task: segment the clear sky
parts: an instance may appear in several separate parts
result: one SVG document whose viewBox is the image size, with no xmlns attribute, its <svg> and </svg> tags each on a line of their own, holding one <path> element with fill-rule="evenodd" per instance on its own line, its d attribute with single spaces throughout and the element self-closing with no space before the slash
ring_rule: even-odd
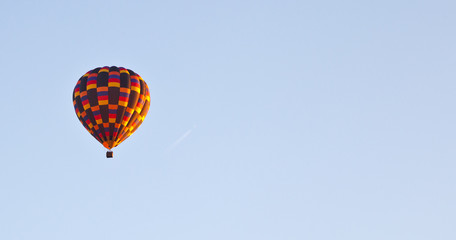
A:
<svg viewBox="0 0 456 240">
<path fill-rule="evenodd" d="M 1 116 L 2 136 L 0 143 L 0 239 L 11 240 L 151 239 L 168 240 L 301 240 L 305 239 L 328 240 L 401 240 L 456 239 L 456 111 L 456 2 L 451 0 L 417 1 L 384 0 L 380 1 L 248 1 L 35 1 L 3 0 L 0 5 L 0 64 L 2 72 Z M 135 134 L 115 149 L 113 159 L 105 159 L 105 149 L 79 124 L 73 109 L 71 95 L 77 80 L 91 68 L 113 65 L 127 67 L 139 73 L 149 85 L 151 93 L 151 109 L 143 124 Z"/>
</svg>

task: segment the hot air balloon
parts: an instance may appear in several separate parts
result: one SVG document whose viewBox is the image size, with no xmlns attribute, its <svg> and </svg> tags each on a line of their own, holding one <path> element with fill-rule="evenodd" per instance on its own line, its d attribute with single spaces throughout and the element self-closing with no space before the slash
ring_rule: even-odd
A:
<svg viewBox="0 0 456 240">
<path fill-rule="evenodd" d="M 93 69 L 82 76 L 78 81 L 73 92 L 73 104 L 77 117 L 88 132 L 106 148 L 108 149 L 107 158 L 112 158 L 112 153 L 111 149 L 117 146 L 134 133 L 143 121 L 149 109 L 150 103 L 150 96 L 149 89 L 145 81 L 136 73 L 129 69 L 114 66 L 110 67 L 105 66 Z"/>
</svg>

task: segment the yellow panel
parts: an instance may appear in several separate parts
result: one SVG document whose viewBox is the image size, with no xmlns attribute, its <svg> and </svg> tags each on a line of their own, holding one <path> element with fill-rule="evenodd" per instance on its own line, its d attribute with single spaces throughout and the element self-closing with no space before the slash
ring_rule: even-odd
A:
<svg viewBox="0 0 456 240">
<path fill-rule="evenodd" d="M 108 85 L 108 87 L 120 87 L 120 83 L 118 82 L 109 82 Z"/>
<path fill-rule="evenodd" d="M 88 90 L 92 89 L 97 88 L 97 84 L 89 84 L 91 85 L 87 85 L 87 90 Z"/>
<path fill-rule="evenodd" d="M 128 104 L 128 102 L 124 101 L 119 101 L 118 104 L 120 106 L 126 107 Z"/>
</svg>

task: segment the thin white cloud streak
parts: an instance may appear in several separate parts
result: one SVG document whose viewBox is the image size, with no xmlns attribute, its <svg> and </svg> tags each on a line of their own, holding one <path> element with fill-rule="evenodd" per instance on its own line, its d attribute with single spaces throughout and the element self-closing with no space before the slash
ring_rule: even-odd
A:
<svg viewBox="0 0 456 240">
<path fill-rule="evenodd" d="M 195 125 L 193 128 L 188 130 L 179 138 L 172 144 L 166 149 L 166 152 L 169 152 L 182 142 L 182 141 L 190 135 L 194 128 L 195 129 L 196 127 Z"/>
</svg>

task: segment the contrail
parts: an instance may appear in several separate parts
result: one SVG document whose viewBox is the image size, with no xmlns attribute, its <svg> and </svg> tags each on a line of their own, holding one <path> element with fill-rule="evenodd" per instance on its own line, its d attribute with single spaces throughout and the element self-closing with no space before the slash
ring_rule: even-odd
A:
<svg viewBox="0 0 456 240">
<path fill-rule="evenodd" d="M 187 137 L 190 135 L 194 128 L 195 130 L 196 126 L 195 124 L 192 128 L 188 130 L 179 138 L 172 144 L 166 149 L 166 152 L 169 152 L 177 146 L 181 142 Z"/>
</svg>

